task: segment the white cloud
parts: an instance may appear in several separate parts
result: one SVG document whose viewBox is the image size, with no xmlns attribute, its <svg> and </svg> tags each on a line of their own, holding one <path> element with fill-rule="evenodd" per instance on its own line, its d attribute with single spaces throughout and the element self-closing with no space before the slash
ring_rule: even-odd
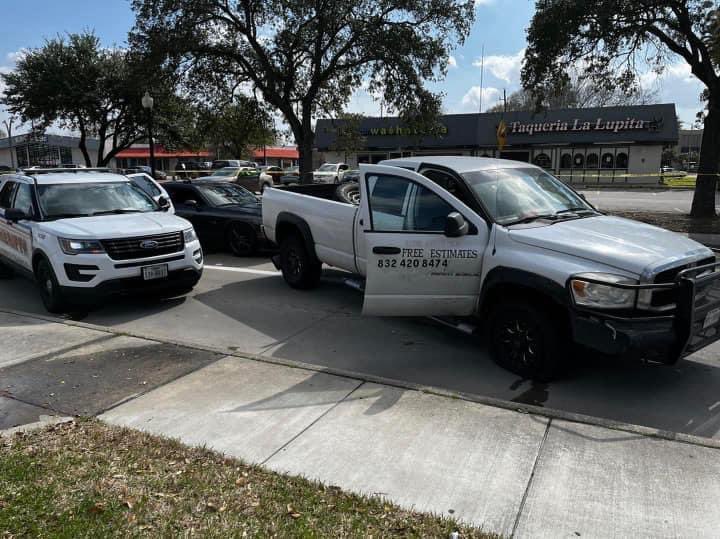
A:
<svg viewBox="0 0 720 539">
<path fill-rule="evenodd" d="M 449 68 L 456 68 L 457 66 L 457 62 L 456 58 L 452 55 L 451 54 L 448 58 L 448 64 Z"/>
<path fill-rule="evenodd" d="M 494 0 L 474 0 L 475 7 L 485 6 L 493 4 L 496 1 Z"/>
<path fill-rule="evenodd" d="M 520 78 L 520 74 L 525 52 L 524 47 L 515 54 L 507 55 L 491 55 L 484 58 L 484 68 L 496 78 L 510 84 L 515 84 L 519 82 Z M 479 67 L 483 64 L 482 59 L 478 58 L 473 63 L 474 66 Z"/>
<path fill-rule="evenodd" d="M 472 86 L 465 94 L 462 98 L 460 104 L 460 112 L 478 112 L 480 107 L 480 97 L 482 93 L 482 106 L 483 110 L 486 110 L 497 102 L 502 92 L 498 88 L 492 87 L 486 87 L 481 90 L 480 86 Z"/>
</svg>

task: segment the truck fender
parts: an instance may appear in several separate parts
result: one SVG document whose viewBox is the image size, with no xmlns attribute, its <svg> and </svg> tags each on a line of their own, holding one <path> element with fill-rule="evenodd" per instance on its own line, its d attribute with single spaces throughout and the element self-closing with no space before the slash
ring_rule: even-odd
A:
<svg viewBox="0 0 720 539">
<path fill-rule="evenodd" d="M 291 234 L 296 234 L 301 237 L 309 254 L 315 262 L 320 263 L 315 250 L 315 245 L 311 230 L 307 222 L 302 218 L 294 214 L 287 212 L 280 212 L 277 218 L 275 232 L 275 240 L 279 246 L 284 238 Z"/>
<path fill-rule="evenodd" d="M 554 306 L 566 312 L 570 307 L 570 300 L 567 289 L 562 285 L 548 278 L 538 274 L 518 269 L 499 266 L 491 270 L 485 278 L 479 299 L 478 312 L 481 317 L 487 314 L 487 310 L 496 299 L 498 294 L 503 295 L 520 291 L 524 297 L 535 297 L 541 301 L 548 302 Z"/>
</svg>

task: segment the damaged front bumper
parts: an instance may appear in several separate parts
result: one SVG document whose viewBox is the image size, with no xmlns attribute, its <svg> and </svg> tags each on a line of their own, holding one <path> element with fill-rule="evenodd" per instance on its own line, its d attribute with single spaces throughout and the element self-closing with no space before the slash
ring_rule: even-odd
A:
<svg viewBox="0 0 720 539">
<path fill-rule="evenodd" d="M 679 273 L 674 283 L 633 285 L 629 284 L 617 285 L 626 288 L 639 290 L 672 290 L 676 307 L 670 314 L 652 316 L 634 315 L 617 315 L 595 310 L 584 309 L 574 306 L 571 310 L 571 324 L 574 342 L 608 355 L 635 358 L 640 358 L 670 364 L 711 344 L 720 339 L 720 262 L 709 264 L 687 269 Z"/>
</svg>

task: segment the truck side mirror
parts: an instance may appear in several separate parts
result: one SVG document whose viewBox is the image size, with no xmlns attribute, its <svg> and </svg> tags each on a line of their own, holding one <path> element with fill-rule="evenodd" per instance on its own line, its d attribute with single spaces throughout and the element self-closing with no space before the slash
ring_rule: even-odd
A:
<svg viewBox="0 0 720 539">
<path fill-rule="evenodd" d="M 166 211 L 170 208 L 170 204 L 168 200 L 163 196 L 158 197 L 158 204 L 160 208 L 162 211 Z"/>
<path fill-rule="evenodd" d="M 447 216 L 444 231 L 445 236 L 450 237 L 460 237 L 468 234 L 469 230 L 469 225 L 462 215 L 457 212 L 452 212 Z"/>
<path fill-rule="evenodd" d="M 4 216 L 7 221 L 14 222 L 18 222 L 18 221 L 27 219 L 30 217 L 23 210 L 15 208 L 10 208 L 5 210 Z"/>
</svg>

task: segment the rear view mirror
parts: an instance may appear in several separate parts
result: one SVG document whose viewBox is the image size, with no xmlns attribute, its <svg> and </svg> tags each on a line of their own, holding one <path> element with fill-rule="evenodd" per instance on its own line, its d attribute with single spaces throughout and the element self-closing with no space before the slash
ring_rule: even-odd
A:
<svg viewBox="0 0 720 539">
<path fill-rule="evenodd" d="M 446 219 L 444 234 L 448 237 L 460 237 L 468 234 L 469 230 L 469 225 L 462 215 L 457 212 L 451 212 Z"/>
</svg>

